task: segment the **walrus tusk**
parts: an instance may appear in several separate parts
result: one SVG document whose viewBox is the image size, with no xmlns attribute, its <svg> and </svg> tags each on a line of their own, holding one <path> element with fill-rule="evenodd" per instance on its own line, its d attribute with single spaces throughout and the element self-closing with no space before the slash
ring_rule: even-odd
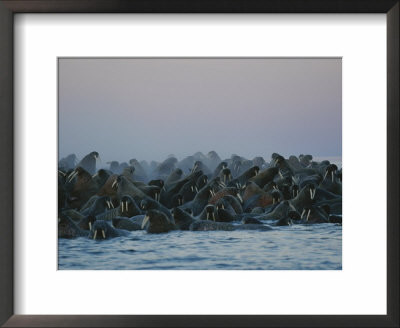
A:
<svg viewBox="0 0 400 328">
<path fill-rule="evenodd" d="M 237 192 L 237 197 L 238 197 L 241 203 L 243 203 L 243 200 L 240 194 L 238 193 Z"/>
<path fill-rule="evenodd" d="M 78 173 L 77 171 L 73 171 L 70 175 L 67 180 L 67 182 L 71 182 L 76 176 Z"/>
<path fill-rule="evenodd" d="M 125 206 L 126 212 L 128 212 L 128 207 L 129 209 L 128 205 L 128 201 L 126 201 Z"/>
<path fill-rule="evenodd" d="M 97 234 L 97 229 L 94 233 L 93 239 L 96 240 Z"/>
<path fill-rule="evenodd" d="M 191 191 L 194 192 L 194 188 L 195 187 L 191 186 Z"/>
<path fill-rule="evenodd" d="M 97 176 L 98 176 L 99 173 L 98 172 L 96 173 L 91 177 L 94 178 Z"/>
<path fill-rule="evenodd" d="M 102 229 L 102 233 L 103 239 L 106 239 L 105 231 Z"/>
<path fill-rule="evenodd" d="M 124 203 L 122 200 L 121 205 L 121 213 L 124 213 Z"/>
<path fill-rule="evenodd" d="M 310 197 L 312 201 L 313 199 L 313 193 L 311 189 L 309 190 L 310 192 Z"/>
<path fill-rule="evenodd" d="M 214 212 L 212 213 L 213 221 L 215 222 L 216 221 Z"/>
<path fill-rule="evenodd" d="M 310 213 L 311 210 L 309 208 L 308 213 L 306 218 L 306 222 L 308 222 L 309 217 Z"/>
<path fill-rule="evenodd" d="M 324 177 L 322 181 L 322 183 L 325 179 L 328 173 L 328 171 L 326 171 L 324 175 Z"/>
<path fill-rule="evenodd" d="M 334 173 L 332 170 L 331 174 L 332 178 L 332 184 L 334 181 Z"/>
<path fill-rule="evenodd" d="M 210 213 L 208 211 L 207 214 L 206 220 L 210 219 L 209 218 Z"/>
<path fill-rule="evenodd" d="M 149 220 L 149 216 L 145 216 L 145 217 L 142 222 L 141 229 L 144 229 L 145 225 L 147 224 Z"/>
<path fill-rule="evenodd" d="M 315 197 L 316 189 L 314 189 L 313 192 L 313 200 Z"/>
<path fill-rule="evenodd" d="M 283 178 L 283 175 L 280 170 L 278 171 L 281 178 Z"/>
<path fill-rule="evenodd" d="M 91 230 L 92 224 L 91 226 L 91 222 L 89 222 L 89 230 Z"/>
<path fill-rule="evenodd" d="M 111 200 L 110 203 L 110 204 L 113 209 L 114 207 L 114 206 Z"/>
<path fill-rule="evenodd" d="M 114 188 L 114 186 L 117 182 L 117 180 L 113 180 L 115 181 L 112 183 L 112 188 Z"/>
<path fill-rule="evenodd" d="M 196 193 L 198 193 L 198 189 L 196 185 L 195 187 Z"/>
<path fill-rule="evenodd" d="M 304 208 L 301 214 L 301 218 L 303 218 L 305 211 L 305 210 Z"/>
</svg>

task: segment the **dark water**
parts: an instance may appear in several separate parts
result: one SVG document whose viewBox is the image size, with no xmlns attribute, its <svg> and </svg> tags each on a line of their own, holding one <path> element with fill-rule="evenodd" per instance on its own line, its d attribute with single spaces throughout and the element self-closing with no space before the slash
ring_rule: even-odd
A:
<svg viewBox="0 0 400 328">
<path fill-rule="evenodd" d="M 87 238 L 65 239 L 59 239 L 59 269 L 78 270 L 86 269 L 113 270 L 162 270 L 167 269 L 208 270 L 342 270 L 342 227 L 334 224 L 315 224 L 313 225 L 298 225 L 279 227 L 274 227 L 273 231 L 175 231 L 164 234 L 149 234 L 143 230 L 131 232 L 129 236 L 102 241 L 94 241 Z"/>
</svg>

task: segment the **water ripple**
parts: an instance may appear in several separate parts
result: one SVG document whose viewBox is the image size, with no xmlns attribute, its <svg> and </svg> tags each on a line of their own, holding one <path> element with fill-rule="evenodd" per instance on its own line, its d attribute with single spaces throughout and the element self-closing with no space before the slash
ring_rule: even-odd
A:
<svg viewBox="0 0 400 328">
<path fill-rule="evenodd" d="M 78 270 L 90 269 L 97 270 L 113 269 L 120 270 L 168 270 L 172 269 L 199 270 L 308 270 L 342 270 L 342 226 L 327 224 L 317 224 L 315 225 L 296 225 L 288 227 L 278 227 L 271 231 L 212 231 L 206 232 L 176 231 L 165 234 L 154 235 L 141 231 L 133 231 L 127 236 L 104 241 L 94 241 L 87 238 L 65 239 L 59 239 L 59 269 Z"/>
</svg>

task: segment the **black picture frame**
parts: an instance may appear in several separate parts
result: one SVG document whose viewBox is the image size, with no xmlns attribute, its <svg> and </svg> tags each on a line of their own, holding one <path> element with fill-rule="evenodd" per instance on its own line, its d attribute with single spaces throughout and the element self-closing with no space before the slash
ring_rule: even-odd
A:
<svg viewBox="0 0 400 328">
<path fill-rule="evenodd" d="M 212 0 L 58 0 L 0 0 L 0 150 L 0 202 L 1 206 L 0 231 L 0 324 L 6 327 L 148 327 L 158 326 L 195 327 L 202 326 L 261 327 L 399 327 L 399 144 L 399 0 L 393 0 Z M 13 205 L 14 197 L 13 178 L 14 174 L 13 149 L 14 117 L 13 106 L 13 19 L 15 13 L 385 13 L 387 17 L 387 315 L 298 315 L 284 316 L 280 315 L 228 316 L 219 315 L 207 316 L 165 315 L 137 316 L 41 315 L 14 315 L 13 280 Z"/>
</svg>

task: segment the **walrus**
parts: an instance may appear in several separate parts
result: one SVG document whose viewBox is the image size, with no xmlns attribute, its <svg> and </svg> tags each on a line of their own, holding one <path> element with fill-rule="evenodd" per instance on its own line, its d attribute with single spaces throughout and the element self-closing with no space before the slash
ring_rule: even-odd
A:
<svg viewBox="0 0 400 328">
<path fill-rule="evenodd" d="M 185 204 L 190 206 L 185 206 L 191 208 L 193 212 L 193 215 L 196 216 L 200 214 L 203 209 L 208 203 L 210 198 L 213 194 L 212 188 L 208 185 L 207 185 L 201 189 L 196 195 L 193 201 L 190 202 Z"/>
<path fill-rule="evenodd" d="M 238 197 L 239 200 L 242 201 L 242 198 L 240 194 L 238 189 L 234 187 L 226 187 L 216 193 L 213 192 L 213 196 L 209 201 L 210 204 L 214 204 L 215 205 L 217 201 L 227 195 L 235 196 Z"/>
<path fill-rule="evenodd" d="M 116 174 L 120 174 L 122 172 L 119 169 L 119 162 L 117 161 L 113 161 L 105 163 L 110 165 L 109 169 L 112 173 Z"/>
<path fill-rule="evenodd" d="M 75 168 L 77 163 L 77 158 L 75 154 L 71 154 L 66 157 L 61 159 L 58 164 L 59 169 L 66 171 L 70 170 Z"/>
<path fill-rule="evenodd" d="M 192 167 L 192 172 L 202 171 L 206 176 L 211 175 L 211 170 L 201 161 L 196 161 L 194 164 L 193 169 Z"/>
<path fill-rule="evenodd" d="M 79 209 L 88 201 L 90 197 L 96 194 L 97 190 L 97 184 L 93 180 L 91 175 L 82 167 L 78 166 L 68 177 L 68 183 L 73 185 L 67 188 L 71 190 L 69 192 L 69 196 L 66 202 L 69 207 L 75 209 Z"/>
<path fill-rule="evenodd" d="M 219 176 L 219 175 L 221 171 L 222 170 L 227 168 L 228 166 L 227 162 L 225 161 L 221 162 L 220 162 L 215 169 L 212 177 L 214 178 L 218 176 Z"/>
<path fill-rule="evenodd" d="M 100 168 L 92 177 L 97 186 L 98 189 L 102 188 L 110 176 L 111 174 L 106 171 L 107 170 L 101 169 Z"/>
<path fill-rule="evenodd" d="M 117 185 L 116 183 L 118 176 L 119 175 L 113 174 L 109 176 L 104 185 L 98 190 L 97 195 L 100 196 L 108 196 L 113 200 L 117 199 Z"/>
<path fill-rule="evenodd" d="M 128 231 L 117 229 L 113 227 L 105 221 L 101 220 L 96 220 L 93 224 L 88 236 L 90 239 L 97 240 L 104 240 L 123 236 L 127 236 L 129 233 Z"/>
<path fill-rule="evenodd" d="M 140 163 L 135 159 L 131 159 L 130 161 L 129 159 L 129 163 L 135 170 L 134 169 L 133 179 L 134 177 L 135 181 L 139 181 L 143 182 L 147 181 L 147 177 L 148 175 L 145 170 L 141 163 Z"/>
<path fill-rule="evenodd" d="M 85 209 L 86 210 L 81 210 L 81 213 L 86 216 L 95 216 L 113 208 L 115 208 L 114 207 L 109 196 L 101 196 L 96 198 L 90 207 Z"/>
<path fill-rule="evenodd" d="M 120 206 L 120 215 L 124 217 L 130 217 L 142 214 L 141 210 L 140 209 L 132 197 L 128 195 L 125 195 L 121 197 Z"/>
<path fill-rule="evenodd" d="M 99 158 L 100 160 L 98 152 L 94 151 L 87 155 L 78 163 L 77 167 L 81 167 L 91 174 L 91 175 L 95 174 L 96 170 L 96 162 Z"/>
<path fill-rule="evenodd" d="M 273 211 L 267 214 L 260 216 L 259 217 L 260 220 L 278 220 L 286 218 L 288 218 L 288 214 L 290 210 L 295 210 L 295 209 L 291 204 L 289 201 L 285 200 L 278 204 Z"/>
<path fill-rule="evenodd" d="M 96 217 L 92 215 L 90 215 L 81 219 L 78 224 L 79 228 L 83 229 L 84 230 L 91 230 L 91 228 L 93 224 L 96 220 Z"/>
<path fill-rule="evenodd" d="M 164 189 L 164 181 L 161 179 L 157 179 L 149 181 L 148 185 L 150 186 L 151 185 L 158 186 L 160 189 Z"/>
<path fill-rule="evenodd" d="M 171 208 L 178 207 L 178 206 L 182 206 L 183 204 L 183 196 L 181 194 L 177 194 L 173 196 L 171 200 Z"/>
<path fill-rule="evenodd" d="M 189 181 L 184 185 L 183 185 L 178 194 L 182 195 L 183 204 L 190 201 L 193 200 L 198 191 L 198 188 L 195 181 Z"/>
<path fill-rule="evenodd" d="M 145 198 L 150 198 L 143 191 L 138 188 L 126 178 L 124 176 L 120 175 L 119 175 L 116 180 L 115 182 L 117 190 L 117 194 L 119 198 L 120 198 L 125 195 L 129 195 L 130 196 L 136 201 L 138 201 Z"/>
<path fill-rule="evenodd" d="M 117 217 L 112 219 L 112 224 L 116 229 L 120 229 L 130 231 L 134 231 L 141 230 L 141 224 L 135 222 L 128 218 L 124 217 Z"/>
<path fill-rule="evenodd" d="M 263 224 L 262 221 L 261 221 L 254 217 L 243 217 L 242 222 L 242 224 Z"/>
<path fill-rule="evenodd" d="M 301 223 L 307 224 L 320 223 L 328 223 L 329 221 L 329 216 L 324 210 L 319 207 L 311 206 L 305 206 L 303 210 L 301 216 Z"/>
<path fill-rule="evenodd" d="M 225 168 L 223 169 L 222 169 L 218 175 L 218 177 L 221 179 L 219 180 L 225 184 L 229 183 L 232 179 L 232 175 L 230 170 L 229 168 Z"/>
<path fill-rule="evenodd" d="M 299 213 L 301 213 L 305 207 L 310 208 L 314 202 L 315 195 L 316 191 L 316 186 L 313 184 L 308 184 L 308 185 L 301 189 L 299 193 L 296 198 L 295 198 L 290 201 L 291 203 Z"/>
<path fill-rule="evenodd" d="M 208 178 L 207 176 L 203 174 L 204 175 L 200 175 L 196 181 L 196 184 L 197 188 L 196 192 L 205 186 L 208 182 Z"/>
<path fill-rule="evenodd" d="M 231 195 L 224 195 L 222 199 L 226 202 L 228 202 L 237 214 L 242 214 L 243 212 L 242 204 L 238 198 Z"/>
<path fill-rule="evenodd" d="M 175 224 L 169 220 L 169 219 L 164 213 L 157 210 L 148 210 L 144 219 L 141 228 L 149 233 L 163 233 L 168 232 L 172 230 L 176 230 L 177 228 Z"/>
<path fill-rule="evenodd" d="M 147 212 L 150 210 L 156 210 L 161 212 L 165 215 L 171 220 L 173 219 L 171 214 L 168 208 L 167 208 L 160 203 L 152 199 L 148 198 L 146 199 L 141 200 L 140 205 L 140 206 L 142 210 Z"/>
<path fill-rule="evenodd" d="M 85 217 L 83 214 L 76 210 L 72 209 L 65 209 L 61 211 L 58 212 L 61 213 L 67 216 L 75 222 L 78 222 Z"/>
<path fill-rule="evenodd" d="M 177 168 L 170 173 L 165 182 L 165 186 L 168 186 L 178 181 L 182 178 L 183 173 L 182 169 L 178 168 Z"/>
<path fill-rule="evenodd" d="M 168 158 L 161 163 L 160 163 L 156 169 L 156 175 L 161 176 L 167 176 L 174 170 L 176 165 L 178 161 L 175 157 L 172 157 Z"/>
<path fill-rule="evenodd" d="M 208 167 L 212 170 L 214 170 L 221 161 L 221 159 L 218 154 L 214 151 L 211 151 L 206 155 L 207 159 L 205 162 Z"/>
<path fill-rule="evenodd" d="M 58 238 L 74 238 L 79 237 L 86 236 L 89 234 L 88 233 L 79 227 L 72 219 L 65 215 L 61 213 L 58 218 Z"/>
<path fill-rule="evenodd" d="M 134 200 L 129 195 L 125 195 L 121 197 L 121 200 L 120 205 L 107 211 L 97 215 L 96 217 L 98 220 L 107 221 L 111 221 L 113 218 L 121 216 L 124 217 L 130 217 L 135 215 L 139 215 L 141 212 L 139 208 L 137 206 Z"/>
<path fill-rule="evenodd" d="M 254 194 L 255 195 L 250 198 L 249 198 L 244 202 L 243 207 L 244 212 L 248 213 L 252 211 L 254 208 L 259 207 L 264 208 L 270 205 L 273 205 L 278 202 L 282 199 L 282 195 L 280 191 L 276 190 L 272 190 L 271 192 L 265 192 L 261 189 L 258 189 L 262 192 L 258 192 Z M 250 184 L 246 189 L 246 191 L 249 186 L 254 186 L 254 184 Z"/>
<path fill-rule="evenodd" d="M 216 210 L 216 214 L 215 221 L 218 222 L 231 222 L 236 221 L 236 218 L 232 213 L 227 210 L 223 208 L 217 208 Z"/>
<path fill-rule="evenodd" d="M 208 205 L 206 205 L 202 211 L 197 217 L 198 220 L 211 220 L 215 221 L 215 206 L 210 204 Z"/>
<path fill-rule="evenodd" d="M 259 171 L 260 171 L 258 166 L 253 166 L 237 177 L 237 179 L 240 184 L 241 185 L 245 185 L 249 179 L 250 179 L 258 175 Z"/>
<path fill-rule="evenodd" d="M 174 219 L 176 227 L 181 230 L 189 230 L 190 225 L 196 220 L 188 213 L 182 209 L 178 207 L 176 207 L 171 210 L 171 213 Z"/>
<path fill-rule="evenodd" d="M 300 156 L 299 154 L 299 162 L 305 167 L 309 166 L 313 158 L 311 155 L 305 155 L 301 154 Z"/>
<path fill-rule="evenodd" d="M 279 173 L 279 168 L 275 167 L 272 167 L 268 168 L 259 172 L 256 176 L 254 176 L 247 181 L 251 181 L 255 183 L 261 188 L 263 188 L 265 184 L 269 183 L 269 182 L 273 181 L 274 177 Z"/>
</svg>

